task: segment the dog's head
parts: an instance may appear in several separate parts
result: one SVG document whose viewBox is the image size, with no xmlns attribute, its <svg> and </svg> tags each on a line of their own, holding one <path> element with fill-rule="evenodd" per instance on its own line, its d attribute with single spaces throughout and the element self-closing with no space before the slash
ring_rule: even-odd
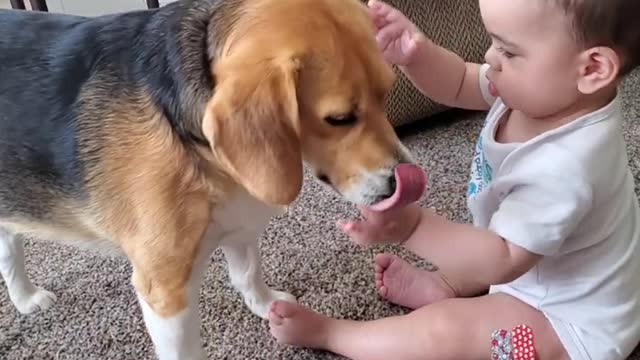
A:
<svg viewBox="0 0 640 360">
<path fill-rule="evenodd" d="M 329 184 L 347 200 L 360 205 L 370 205 L 390 196 L 395 188 L 394 169 L 398 164 L 411 161 L 410 155 L 400 142 L 386 117 L 384 101 L 395 81 L 395 74 L 382 57 L 374 38 L 373 27 L 364 5 L 357 0 L 256 0 L 243 9 L 213 68 L 216 85 L 214 95 L 208 103 L 202 130 L 210 142 L 213 152 L 236 180 L 258 199 L 271 204 L 288 204 L 296 198 L 301 188 L 304 162 L 323 181 Z"/>
</svg>

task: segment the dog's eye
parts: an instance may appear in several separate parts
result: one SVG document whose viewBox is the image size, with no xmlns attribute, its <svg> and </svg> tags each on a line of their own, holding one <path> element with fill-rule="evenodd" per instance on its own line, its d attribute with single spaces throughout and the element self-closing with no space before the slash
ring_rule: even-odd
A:
<svg viewBox="0 0 640 360">
<path fill-rule="evenodd" d="M 353 125 L 357 120 L 357 116 L 353 113 L 348 113 L 348 114 L 329 116 L 328 115 L 325 119 L 327 123 L 333 126 L 344 126 Z"/>
</svg>

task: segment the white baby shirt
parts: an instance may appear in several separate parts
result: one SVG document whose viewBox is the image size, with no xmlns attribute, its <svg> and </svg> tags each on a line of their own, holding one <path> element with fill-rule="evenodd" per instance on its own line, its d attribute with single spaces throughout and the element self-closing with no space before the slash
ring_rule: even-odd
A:
<svg viewBox="0 0 640 360">
<path fill-rule="evenodd" d="M 640 212 L 634 188 L 634 180 L 629 168 L 625 142 L 620 128 L 622 120 L 619 98 L 615 99 L 605 107 L 561 127 L 542 134 L 524 143 L 505 144 L 497 143 L 494 136 L 498 124 L 508 110 L 500 99 L 491 98 L 485 76 L 488 65 L 484 64 L 480 76 L 483 95 L 492 106 L 476 146 L 468 192 L 468 206 L 473 218 L 474 225 L 492 230 L 505 239 L 532 252 L 545 256 L 535 267 L 511 283 L 491 286 L 490 292 L 507 293 L 542 311 L 550 321 L 572 359 L 607 360 L 626 359 L 640 339 Z"/>
</svg>

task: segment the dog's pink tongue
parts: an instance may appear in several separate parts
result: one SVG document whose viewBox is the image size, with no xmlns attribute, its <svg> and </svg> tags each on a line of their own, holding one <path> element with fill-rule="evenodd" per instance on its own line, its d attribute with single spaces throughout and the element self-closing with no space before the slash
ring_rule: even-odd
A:
<svg viewBox="0 0 640 360">
<path fill-rule="evenodd" d="M 407 205 L 418 200 L 422 195 L 426 186 L 426 175 L 420 167 L 410 164 L 399 164 L 395 169 L 396 188 L 394 194 L 388 198 L 368 207 L 372 210 L 377 211 L 383 211 L 398 207 L 406 206 Z"/>
</svg>

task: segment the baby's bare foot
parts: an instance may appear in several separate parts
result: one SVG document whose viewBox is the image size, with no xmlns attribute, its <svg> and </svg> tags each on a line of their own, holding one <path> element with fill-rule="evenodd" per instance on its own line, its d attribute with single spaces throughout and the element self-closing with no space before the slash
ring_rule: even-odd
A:
<svg viewBox="0 0 640 360">
<path fill-rule="evenodd" d="M 431 272 L 419 269 L 411 265 L 402 259 L 394 255 L 384 253 L 376 255 L 375 262 L 375 272 L 376 286 L 380 295 L 385 299 L 393 303 L 413 309 L 416 309 L 425 305 L 448 298 L 454 297 L 455 293 L 452 289 L 437 272 Z"/>
<path fill-rule="evenodd" d="M 269 312 L 269 324 L 271 334 L 276 338 L 279 343 L 303 347 L 314 348 L 325 348 L 327 340 L 328 328 L 332 319 L 326 317 L 298 304 L 280 300 L 276 300 L 271 304 Z"/>
</svg>

